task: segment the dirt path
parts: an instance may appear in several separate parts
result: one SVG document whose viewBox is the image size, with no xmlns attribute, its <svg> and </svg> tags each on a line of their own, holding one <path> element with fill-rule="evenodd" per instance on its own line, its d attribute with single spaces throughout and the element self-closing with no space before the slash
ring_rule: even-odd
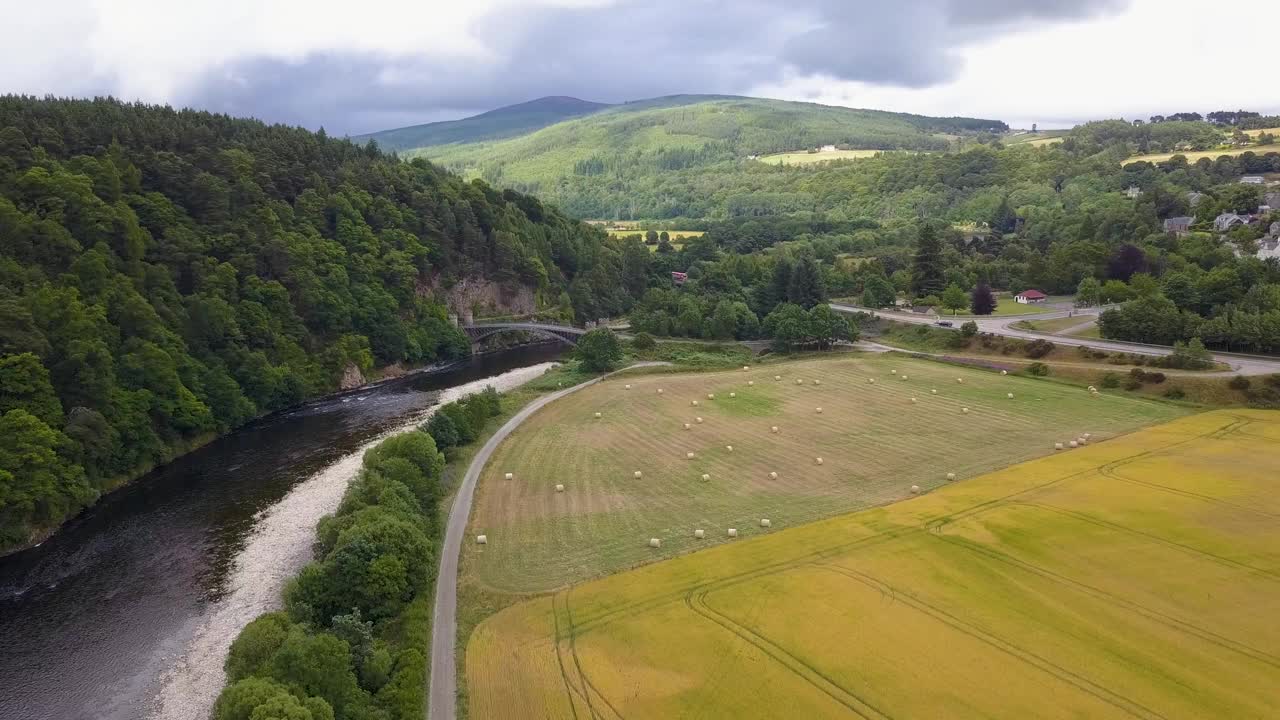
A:
<svg viewBox="0 0 1280 720">
<path fill-rule="evenodd" d="M 428 705 L 428 717 L 432 720 L 455 720 L 457 707 L 456 658 L 457 615 L 457 579 L 461 545 L 471 509 L 478 476 L 499 444 L 527 419 L 544 406 L 564 396 L 590 386 L 616 373 L 611 373 L 534 400 L 510 419 L 487 441 L 472 461 L 459 487 L 450 511 L 442 545 L 436 586 L 432 630 L 431 664 Z M 668 365 L 664 362 L 640 362 L 616 372 L 642 367 Z"/>
</svg>

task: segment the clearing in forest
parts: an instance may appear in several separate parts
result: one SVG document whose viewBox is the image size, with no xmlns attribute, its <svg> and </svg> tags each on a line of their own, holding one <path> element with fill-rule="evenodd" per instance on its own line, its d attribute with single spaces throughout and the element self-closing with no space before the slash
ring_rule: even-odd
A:
<svg viewBox="0 0 1280 720">
<path fill-rule="evenodd" d="M 509 607 L 478 626 L 468 647 L 466 669 L 472 717 L 765 717 L 1222 718 L 1271 717 L 1280 705 L 1280 571 L 1279 414 L 1265 411 L 1220 411 L 1190 417 L 952 484 L 908 501 L 767 534 L 588 583 Z M 950 416 L 936 410 L 895 413 L 881 417 L 907 435 L 928 416 Z M 1005 441 L 990 425 L 981 434 L 960 430 L 966 443 L 981 435 L 992 453 Z M 944 436 L 925 428 L 920 443 L 941 443 Z"/>
<path fill-rule="evenodd" d="M 1055 451 L 1053 446 L 1088 432 L 1100 440 L 1184 414 L 1179 407 L 1106 393 L 1094 398 L 1083 388 L 922 360 L 850 354 L 721 372 L 616 376 L 540 410 L 499 447 L 480 478 L 470 535 L 486 534 L 489 543 L 465 549 L 470 577 L 491 590 L 517 593 L 546 591 L 726 541 L 727 528 L 736 528 L 741 537 L 762 533 L 758 520 L 769 517 L 775 530 L 901 499 L 916 485 L 925 490 L 947 484 L 947 472 L 961 480 Z M 704 540 L 692 537 L 696 528 L 705 529 Z M 660 548 L 648 547 L 651 537 L 661 540 Z"/>
</svg>

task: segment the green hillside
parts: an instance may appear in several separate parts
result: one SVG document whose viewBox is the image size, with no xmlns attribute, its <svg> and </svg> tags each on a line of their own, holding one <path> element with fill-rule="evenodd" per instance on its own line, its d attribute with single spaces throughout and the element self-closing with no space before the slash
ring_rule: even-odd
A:
<svg viewBox="0 0 1280 720">
<path fill-rule="evenodd" d="M 372 138 L 383 150 L 400 151 L 428 146 L 502 139 L 526 134 L 565 120 L 593 113 L 611 106 L 564 96 L 551 96 L 500 108 L 460 120 L 429 123 L 356 136 L 352 140 L 362 144 Z"/>
<path fill-rule="evenodd" d="M 959 118 L 940 118 L 785 101 L 726 96 L 684 95 L 633 102 L 555 124 L 529 134 L 498 141 L 447 144 L 406 151 L 409 157 L 425 157 L 463 174 L 481 177 L 493 184 L 523 190 L 564 204 L 570 213 L 585 217 L 639 217 L 672 216 L 670 211 L 619 214 L 615 196 L 601 202 L 596 197 L 604 184 L 626 196 L 626 187 L 643 185 L 656 176 L 676 171 L 738 163 L 752 156 L 832 144 L 844 149 L 940 151 L 951 149 L 959 135 L 1006 129 L 1000 121 Z"/>
</svg>

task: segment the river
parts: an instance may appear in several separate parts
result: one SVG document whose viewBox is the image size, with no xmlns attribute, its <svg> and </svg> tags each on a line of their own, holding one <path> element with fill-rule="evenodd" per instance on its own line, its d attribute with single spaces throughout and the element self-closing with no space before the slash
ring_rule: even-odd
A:
<svg viewBox="0 0 1280 720">
<path fill-rule="evenodd" d="M 412 424 L 439 402 L 449 400 L 480 379 L 494 378 L 494 384 L 507 387 L 530 378 L 561 353 L 558 347 L 536 346 L 476 357 L 464 363 L 324 399 L 261 419 L 150 473 L 99 502 L 38 547 L 0 560 L 0 718 L 7 720 L 203 720 L 221 681 L 221 665 L 227 645 L 246 621 L 277 604 L 281 584 L 308 559 L 316 518 L 333 509 L 356 469 L 361 449 L 385 434 Z"/>
</svg>

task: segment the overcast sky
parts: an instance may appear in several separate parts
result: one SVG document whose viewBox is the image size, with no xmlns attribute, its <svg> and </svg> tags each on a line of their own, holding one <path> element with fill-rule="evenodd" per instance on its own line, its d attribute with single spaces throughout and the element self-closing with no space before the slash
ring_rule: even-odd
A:
<svg viewBox="0 0 1280 720">
<path fill-rule="evenodd" d="M 569 95 L 607 103 L 675 93 L 731 93 L 940 115 L 963 115 L 1002 119 L 1016 126 L 1060 127 L 1087 119 L 1240 108 L 1280 113 L 1280 86 L 1274 77 L 1280 56 L 1265 29 L 1280 17 L 1277 0 L 1006 0 L 180 0 L 9 0 L 3 11 L 7 27 L 0 48 L 0 92 L 81 96 L 108 94 L 123 98 L 197 107 L 351 134 L 463 116 L 546 95 Z"/>
</svg>

